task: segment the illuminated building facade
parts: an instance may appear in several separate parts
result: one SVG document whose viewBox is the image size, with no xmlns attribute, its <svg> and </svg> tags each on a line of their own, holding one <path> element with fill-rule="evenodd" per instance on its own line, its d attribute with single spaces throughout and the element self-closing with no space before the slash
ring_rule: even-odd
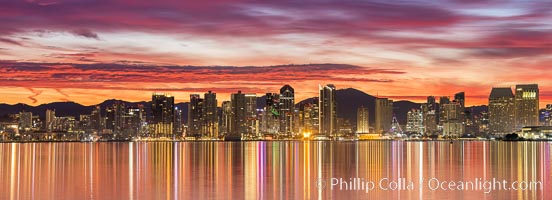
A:
<svg viewBox="0 0 552 200">
<path fill-rule="evenodd" d="M 336 103 L 335 94 L 336 88 L 333 84 L 329 84 L 325 86 L 319 86 L 319 134 L 326 136 L 334 136 L 337 132 L 337 118 Z"/>
<path fill-rule="evenodd" d="M 515 94 L 515 104 L 516 130 L 520 130 L 524 126 L 539 126 L 539 89 L 537 84 L 526 84 L 524 85 L 516 85 Z"/>
<path fill-rule="evenodd" d="M 381 134 L 388 132 L 391 128 L 393 116 L 393 101 L 386 98 L 376 98 L 375 104 L 375 129 L 376 133 Z"/>
<path fill-rule="evenodd" d="M 511 88 L 507 87 L 505 88 L 493 88 L 489 97 L 489 104 L 488 102 L 489 110 L 489 125 L 488 129 L 490 133 L 495 134 L 499 134 L 501 135 L 510 133 L 514 131 L 515 121 L 515 106 L 514 95 L 512 92 Z"/>
</svg>

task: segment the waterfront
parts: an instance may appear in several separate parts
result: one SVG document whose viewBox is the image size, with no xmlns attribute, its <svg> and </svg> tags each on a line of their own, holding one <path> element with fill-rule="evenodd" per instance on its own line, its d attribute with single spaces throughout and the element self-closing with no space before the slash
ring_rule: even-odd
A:
<svg viewBox="0 0 552 200">
<path fill-rule="evenodd" d="M 361 141 L 343 142 L 321 141 L 250 141 L 246 142 L 123 142 L 101 143 L 0 143 L 0 199 L 230 199 L 327 199 L 366 198 L 387 199 L 441 199 L 445 198 L 466 199 L 480 198 L 489 199 L 551 199 L 552 143 L 544 142 L 455 141 L 451 143 L 447 141 L 422 142 L 408 141 Z M 445 190 L 441 188 L 433 190 L 426 185 L 431 178 L 451 182 L 498 179 L 513 182 L 541 182 L 543 187 L 531 190 L 492 190 L 487 193 L 483 190 Z M 378 185 L 372 190 L 341 190 L 337 187 L 332 187 L 332 181 L 339 179 L 359 178 L 366 182 L 373 181 Z M 413 182 L 413 189 L 406 187 L 389 188 L 389 183 L 396 182 Z M 380 180 L 388 180 L 384 185 L 388 188 L 379 188 Z"/>
</svg>

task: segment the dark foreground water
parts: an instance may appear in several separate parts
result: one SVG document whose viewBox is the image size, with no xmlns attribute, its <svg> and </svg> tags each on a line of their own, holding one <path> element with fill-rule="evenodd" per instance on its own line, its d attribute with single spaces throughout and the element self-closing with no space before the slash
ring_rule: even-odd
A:
<svg viewBox="0 0 552 200">
<path fill-rule="evenodd" d="M 362 142 L 312 142 L 289 141 L 285 142 L 182 142 L 92 143 L 0 143 L 0 199 L 308 199 L 514 199 L 552 199 L 552 143 L 532 142 L 439 142 L 370 141 Z"/>
</svg>

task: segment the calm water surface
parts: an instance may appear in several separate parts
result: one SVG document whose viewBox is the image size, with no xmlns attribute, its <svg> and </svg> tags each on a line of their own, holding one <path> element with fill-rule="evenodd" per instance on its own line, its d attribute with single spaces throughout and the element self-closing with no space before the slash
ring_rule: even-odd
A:
<svg viewBox="0 0 552 200">
<path fill-rule="evenodd" d="M 283 142 L 162 142 L 102 143 L 0 143 L 0 199 L 231 199 L 445 199 L 552 199 L 552 143 L 538 142 L 453 142 L 408 142 L 398 141 L 320 142 L 287 141 Z M 448 190 L 448 182 L 472 182 L 477 186 L 476 180 L 494 180 L 507 181 L 510 187 L 512 182 L 525 183 L 527 187 L 533 182 L 540 182 L 540 186 L 535 183 L 536 188 L 523 190 L 504 190 L 496 188 L 486 194 L 484 189 Z M 359 178 L 356 187 L 350 178 Z M 374 183 L 373 187 L 361 187 L 361 182 L 367 185 Z M 445 188 L 434 189 L 442 182 Z"/>
</svg>

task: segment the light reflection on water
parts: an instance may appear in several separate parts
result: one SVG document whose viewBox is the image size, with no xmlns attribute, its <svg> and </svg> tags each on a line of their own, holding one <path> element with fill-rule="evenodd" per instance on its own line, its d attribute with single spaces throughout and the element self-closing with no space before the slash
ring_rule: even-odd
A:
<svg viewBox="0 0 552 200">
<path fill-rule="evenodd" d="M 209 142 L 91 143 L 0 143 L 0 199 L 230 199 L 316 199 L 323 198 L 348 199 L 365 199 L 369 198 L 390 199 L 551 199 L 552 143 L 532 142 L 437 142 L 372 141 L 362 142 L 315 142 L 288 141 L 284 142 Z M 447 181 L 473 181 L 479 178 L 483 180 L 532 181 L 542 181 L 542 189 L 524 190 L 494 190 L 487 194 L 481 190 L 457 191 L 431 190 L 426 183 L 432 178 Z M 341 178 L 345 181 L 355 178 L 375 181 L 376 189 L 366 192 L 362 190 L 339 190 L 338 186 L 331 187 L 332 178 Z M 379 181 L 385 178 L 396 181 L 413 181 L 413 190 L 384 190 L 379 187 Z"/>
</svg>

